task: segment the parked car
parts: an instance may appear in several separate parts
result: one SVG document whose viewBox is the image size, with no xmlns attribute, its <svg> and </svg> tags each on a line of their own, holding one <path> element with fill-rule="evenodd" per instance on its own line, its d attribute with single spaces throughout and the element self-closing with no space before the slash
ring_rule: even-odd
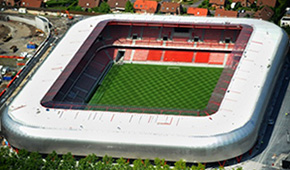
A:
<svg viewBox="0 0 290 170">
<path fill-rule="evenodd" d="M 6 66 L 2 68 L 1 73 L 3 75 L 4 75 L 10 71 L 10 68 L 7 66 Z"/>
</svg>

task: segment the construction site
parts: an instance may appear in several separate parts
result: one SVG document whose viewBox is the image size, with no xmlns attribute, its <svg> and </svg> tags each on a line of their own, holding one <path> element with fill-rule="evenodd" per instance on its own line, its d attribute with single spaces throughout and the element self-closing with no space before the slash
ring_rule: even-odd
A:
<svg viewBox="0 0 290 170">
<path fill-rule="evenodd" d="M 21 22 L 12 21 L 7 17 L 2 16 L 0 19 L 0 38 L 1 36 L 0 45 L 0 57 L 1 79 L 1 86 L 0 90 L 2 91 L 6 87 L 9 82 L 33 55 L 38 45 L 46 38 L 46 34 L 41 30 L 31 25 L 26 24 Z"/>
</svg>

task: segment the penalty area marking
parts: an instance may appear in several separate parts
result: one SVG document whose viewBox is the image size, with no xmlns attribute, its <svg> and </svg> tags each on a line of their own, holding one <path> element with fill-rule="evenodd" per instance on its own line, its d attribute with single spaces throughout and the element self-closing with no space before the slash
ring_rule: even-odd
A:
<svg viewBox="0 0 290 170">
<path fill-rule="evenodd" d="M 167 67 L 167 71 L 173 70 L 174 72 L 174 70 L 180 72 L 181 68 L 180 70 L 180 67 L 175 67 L 169 66 L 171 67 Z"/>
</svg>

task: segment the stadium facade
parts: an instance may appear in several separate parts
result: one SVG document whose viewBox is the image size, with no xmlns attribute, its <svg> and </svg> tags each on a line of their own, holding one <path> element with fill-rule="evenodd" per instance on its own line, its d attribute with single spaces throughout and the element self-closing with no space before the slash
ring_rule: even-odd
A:
<svg viewBox="0 0 290 170">
<path fill-rule="evenodd" d="M 279 27 L 271 23 L 260 20 L 227 18 L 214 18 L 146 15 L 104 15 L 89 18 L 74 24 L 53 51 L 10 104 L 4 110 L 2 114 L 2 130 L 5 136 L 12 146 L 42 153 L 49 153 L 54 150 L 58 153 L 64 153 L 71 152 L 76 155 L 86 155 L 94 152 L 97 156 L 109 155 L 115 157 L 153 159 L 157 157 L 172 161 L 183 159 L 190 162 L 215 162 L 236 157 L 246 152 L 252 148 L 257 140 L 260 127 L 267 107 L 288 49 L 288 37 Z M 190 65 L 208 67 L 223 67 L 224 71 L 214 91 L 206 109 L 198 113 L 174 115 L 162 114 L 135 113 L 130 111 L 119 112 L 111 111 L 107 106 L 105 111 L 89 110 L 86 103 L 96 85 L 111 63 L 120 55 L 120 51 L 124 51 L 124 62 L 175 65 Z M 162 50 L 161 55 L 149 58 L 150 50 Z M 173 57 L 181 51 L 193 52 L 186 57 Z M 178 52 L 166 58 L 166 50 L 174 50 Z M 149 49 L 145 57 L 138 57 Z M 107 56 L 100 58 L 95 56 Z M 90 68 L 96 69 L 91 72 Z"/>
</svg>

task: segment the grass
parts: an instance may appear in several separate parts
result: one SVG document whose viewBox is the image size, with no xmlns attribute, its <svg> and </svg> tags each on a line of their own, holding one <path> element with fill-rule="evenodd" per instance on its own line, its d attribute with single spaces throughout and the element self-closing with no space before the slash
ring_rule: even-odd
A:
<svg viewBox="0 0 290 170">
<path fill-rule="evenodd" d="M 223 68 L 188 67 L 184 66 L 174 66 L 152 65 L 130 64 L 125 64 L 123 65 L 114 65 L 106 76 L 102 84 L 97 90 L 89 102 L 89 105 L 108 105 L 132 107 L 158 108 L 169 109 L 173 109 L 200 110 L 205 108 L 221 74 Z"/>
</svg>

